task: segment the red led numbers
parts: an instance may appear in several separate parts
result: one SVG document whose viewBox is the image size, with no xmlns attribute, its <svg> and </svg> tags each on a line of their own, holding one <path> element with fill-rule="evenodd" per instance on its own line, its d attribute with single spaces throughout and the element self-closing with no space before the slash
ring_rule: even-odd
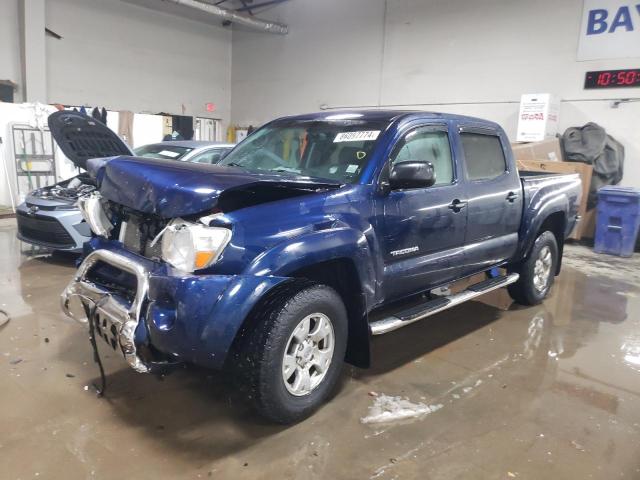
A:
<svg viewBox="0 0 640 480">
<path fill-rule="evenodd" d="M 628 69 L 624 70 L 611 70 L 586 72 L 584 88 L 587 89 L 612 88 L 631 87 L 636 87 L 640 86 L 640 69 Z"/>
</svg>

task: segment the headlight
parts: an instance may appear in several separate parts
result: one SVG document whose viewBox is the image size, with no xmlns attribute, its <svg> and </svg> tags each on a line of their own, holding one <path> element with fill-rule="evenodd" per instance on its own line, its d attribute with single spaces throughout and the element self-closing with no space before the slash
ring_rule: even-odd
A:
<svg viewBox="0 0 640 480">
<path fill-rule="evenodd" d="M 163 260 L 175 267 L 186 272 L 192 272 L 212 265 L 218 258 L 231 238 L 231 231 L 226 228 L 208 226 L 186 222 L 180 219 L 175 219 L 167 226 L 162 236 L 162 256 Z"/>
<path fill-rule="evenodd" d="M 94 192 L 78 199 L 78 206 L 83 217 L 90 227 L 93 232 L 97 235 L 107 238 L 110 232 L 113 228 L 113 224 L 111 223 L 104 210 L 101 196 L 99 192 Z"/>
</svg>

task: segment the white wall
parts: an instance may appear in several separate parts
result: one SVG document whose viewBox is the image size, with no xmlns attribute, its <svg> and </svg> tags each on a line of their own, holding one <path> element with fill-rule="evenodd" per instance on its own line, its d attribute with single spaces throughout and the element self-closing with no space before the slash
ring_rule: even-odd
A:
<svg viewBox="0 0 640 480">
<path fill-rule="evenodd" d="M 384 4 L 379 0 L 293 0 L 269 12 L 276 18 L 284 18 L 291 30 L 287 36 L 269 35 L 259 32 L 233 31 L 232 97 L 232 120 L 258 124 L 279 115 L 319 110 L 319 104 L 371 104 L 377 101 L 383 33 Z"/>
<path fill-rule="evenodd" d="M 519 97 L 523 93 L 554 93 L 563 100 L 560 116 L 561 129 L 595 120 L 626 146 L 626 171 L 623 183 L 640 187 L 640 102 L 612 109 L 607 98 L 640 97 L 639 89 L 618 89 L 603 91 L 586 91 L 582 89 L 585 71 L 598 69 L 638 67 L 640 58 L 576 62 L 576 54 L 582 9 L 582 0 L 539 0 L 535 2 L 520 0 L 346 0 L 294 0 L 269 11 L 272 18 L 289 24 L 291 32 L 286 38 L 236 30 L 233 35 L 232 96 L 232 123 L 257 125 L 276 116 L 319 110 L 322 103 L 331 107 L 372 106 L 393 106 L 451 112 L 484 117 L 498 122 L 515 138 Z"/>
<path fill-rule="evenodd" d="M 19 85 L 22 84 L 21 54 L 20 45 L 19 16 L 18 0 L 0 0 L 0 80 L 9 80 Z M 16 92 L 17 101 L 21 101 L 23 92 L 19 88 Z"/>
<path fill-rule="evenodd" d="M 69 104 L 82 104 L 103 105 L 110 109 L 154 113 L 162 111 L 175 114 L 215 117 L 228 121 L 230 103 L 231 32 L 221 27 L 187 19 L 115 0 L 48 0 L 46 6 L 47 27 L 62 36 L 61 41 L 47 36 L 47 79 L 48 101 Z M 217 111 L 212 114 L 207 112 L 205 106 L 208 101 L 217 104 Z"/>
</svg>

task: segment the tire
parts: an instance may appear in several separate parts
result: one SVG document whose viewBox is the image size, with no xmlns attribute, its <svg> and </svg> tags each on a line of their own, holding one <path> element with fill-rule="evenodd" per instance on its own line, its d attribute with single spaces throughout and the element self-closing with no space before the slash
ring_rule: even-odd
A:
<svg viewBox="0 0 640 480">
<path fill-rule="evenodd" d="M 232 370 L 234 383 L 245 393 L 261 415 L 276 423 L 287 424 L 299 421 L 311 415 L 332 393 L 338 381 L 341 372 L 347 344 L 348 324 L 346 309 L 339 295 L 331 287 L 306 282 L 299 288 L 286 291 L 274 300 L 267 303 L 239 345 Z M 326 369 L 320 369 L 320 362 L 325 362 Z M 317 334 L 305 337 L 309 331 Z M 308 384 L 305 372 L 309 373 Z"/>
<path fill-rule="evenodd" d="M 518 303 L 524 305 L 535 305 L 541 303 L 549 292 L 553 284 L 558 261 L 558 245 L 554 234 L 549 231 L 545 231 L 537 237 L 529 256 L 521 263 L 511 267 L 510 271 L 519 273 L 520 277 L 518 281 L 508 286 L 509 295 Z"/>
</svg>

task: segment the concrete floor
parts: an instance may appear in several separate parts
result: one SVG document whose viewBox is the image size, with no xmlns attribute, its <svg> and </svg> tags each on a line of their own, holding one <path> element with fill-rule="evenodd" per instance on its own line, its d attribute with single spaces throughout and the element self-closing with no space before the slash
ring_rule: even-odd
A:
<svg viewBox="0 0 640 480">
<path fill-rule="evenodd" d="M 181 370 L 163 380 L 133 372 L 113 355 L 106 359 L 109 392 L 99 400 L 89 385 L 98 378 L 85 330 L 60 314 L 57 297 L 74 270 L 73 259 L 22 252 L 13 221 L 0 220 L 0 307 L 12 317 L 0 330 L 0 477 L 4 479 L 54 478 L 149 479 L 203 478 L 478 479 L 482 478 L 575 479 L 640 478 L 640 261 L 594 256 L 586 247 L 569 248 L 565 268 L 550 297 L 542 306 L 500 308 L 476 301 L 374 340 L 374 368 L 366 371 L 347 367 L 337 396 L 309 420 L 288 428 L 270 425 L 253 415 L 220 381 L 220 376 L 193 369 Z M 443 408 L 418 418 L 382 424 L 361 424 L 376 399 L 371 392 L 404 397 L 416 404 L 441 404 Z M 505 299 L 500 295 L 486 302 L 498 305 Z"/>
</svg>

